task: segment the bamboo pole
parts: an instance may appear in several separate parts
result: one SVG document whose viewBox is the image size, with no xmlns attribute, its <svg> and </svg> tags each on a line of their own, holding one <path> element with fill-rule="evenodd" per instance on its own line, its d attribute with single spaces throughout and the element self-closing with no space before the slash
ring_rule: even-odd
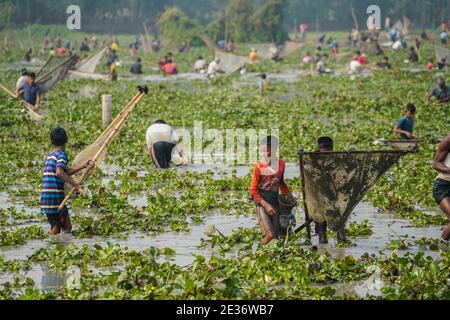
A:
<svg viewBox="0 0 450 320">
<path fill-rule="evenodd" d="M 123 114 L 123 119 L 115 123 L 114 129 L 109 135 L 107 139 L 99 149 L 92 159 L 88 167 L 84 172 L 77 183 L 83 183 L 89 176 L 92 171 L 96 166 L 98 160 L 106 149 L 108 148 L 112 141 L 117 135 L 120 131 L 122 126 L 127 120 L 132 111 L 143 97 L 144 95 L 148 93 L 148 87 L 140 87 L 139 89 L 140 91 L 130 102 L 124 109 L 124 112 L 119 115 L 119 116 Z M 75 191 L 75 188 L 72 188 L 66 196 L 62 203 L 60 204 L 59 209 L 60 211 L 63 210 L 68 201 Z"/>
<path fill-rule="evenodd" d="M 48 72 L 43 76 L 39 78 L 36 82 L 37 83 L 48 77 L 49 75 L 58 69 L 62 66 L 67 62 L 72 59 L 73 59 L 73 56 L 70 56 L 70 57 L 66 59 L 55 67 Z"/>
<path fill-rule="evenodd" d="M 302 149 L 299 153 L 300 165 L 301 182 L 302 186 L 302 191 L 304 207 L 305 221 L 305 223 L 296 230 L 295 229 L 295 233 L 297 233 L 306 228 L 307 236 L 308 239 L 311 240 L 311 226 L 312 220 L 310 219 L 307 205 L 306 200 L 306 192 L 305 188 L 306 184 L 305 182 L 304 167 L 303 157 L 304 153 Z"/>
<path fill-rule="evenodd" d="M 354 1 L 350 0 L 350 6 L 351 12 L 354 22 L 356 29 L 357 30 L 359 31 L 360 30 L 358 21 L 355 11 L 353 4 L 353 2 Z"/>
<path fill-rule="evenodd" d="M 49 63 L 53 57 L 51 56 L 49 56 L 42 67 L 40 69 L 37 73 L 36 76 L 39 76 L 43 70 Z"/>
<path fill-rule="evenodd" d="M 0 83 L 0 88 L 2 89 L 15 100 L 19 100 L 24 108 L 29 114 L 32 119 L 37 122 L 40 122 L 42 118 L 40 115 L 33 110 L 33 106 L 32 106 L 28 103 L 25 101 L 21 99 L 18 99 L 14 93 L 7 88 L 1 84 Z"/>
</svg>

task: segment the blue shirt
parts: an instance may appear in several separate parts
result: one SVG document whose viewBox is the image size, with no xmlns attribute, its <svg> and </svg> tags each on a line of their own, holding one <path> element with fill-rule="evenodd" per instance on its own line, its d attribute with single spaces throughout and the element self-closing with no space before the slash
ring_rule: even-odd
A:
<svg viewBox="0 0 450 320">
<path fill-rule="evenodd" d="M 36 104 L 37 96 L 41 95 L 40 94 L 39 87 L 34 83 L 30 86 L 28 82 L 27 82 L 18 90 L 22 90 L 23 88 L 24 99 L 26 102 L 34 106 Z"/>
<path fill-rule="evenodd" d="M 65 184 L 63 180 L 59 178 L 56 174 L 57 168 L 59 167 L 66 171 L 67 169 L 68 158 L 65 152 L 61 150 L 57 151 L 54 151 L 49 154 L 46 161 L 44 172 L 42 180 L 41 203 L 41 214 L 55 214 L 59 213 L 58 207 L 64 199 L 65 195 L 64 192 L 64 188 Z"/>
<path fill-rule="evenodd" d="M 398 129 L 409 132 L 412 134 L 413 132 L 414 125 L 414 121 L 413 119 L 409 119 L 405 116 L 403 116 L 398 123 L 397 126 Z M 407 139 L 409 137 L 405 136 L 407 135 L 401 134 L 401 138 L 403 139 Z"/>
</svg>

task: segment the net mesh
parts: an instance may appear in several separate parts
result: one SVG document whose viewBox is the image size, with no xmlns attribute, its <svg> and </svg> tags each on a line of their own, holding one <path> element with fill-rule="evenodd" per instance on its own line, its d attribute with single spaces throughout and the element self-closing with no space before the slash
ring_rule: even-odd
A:
<svg viewBox="0 0 450 320">
<path fill-rule="evenodd" d="M 68 57 L 60 56 L 52 56 L 54 57 L 49 57 L 45 63 L 41 68 L 36 74 L 37 77 L 43 76 L 54 69 L 55 68 L 63 62 Z"/>
<path fill-rule="evenodd" d="M 36 80 L 36 84 L 37 84 L 41 93 L 44 93 L 50 90 L 55 85 L 65 77 L 70 69 L 75 65 L 76 61 L 76 56 L 71 56 L 73 57 L 68 58 L 46 74 Z"/>
<path fill-rule="evenodd" d="M 107 50 L 107 48 L 105 47 L 97 53 L 93 55 L 82 61 L 78 67 L 77 66 L 76 70 L 84 73 L 94 73 L 97 66 L 100 62 L 104 55 Z"/>
<path fill-rule="evenodd" d="M 249 47 L 257 50 L 257 57 L 259 57 L 263 59 L 271 59 L 276 52 L 277 52 L 277 48 L 274 44 L 268 43 L 264 43 L 262 44 L 250 44 Z"/>
<path fill-rule="evenodd" d="M 337 153 L 307 153 L 301 154 L 303 161 L 303 170 L 305 182 L 305 200 L 310 217 L 317 222 L 326 222 L 332 231 L 337 231 L 345 227 L 347 220 L 352 212 L 368 191 L 384 173 L 388 171 L 394 164 L 398 162 L 405 152 L 396 151 L 388 152 L 359 152 Z"/>
<path fill-rule="evenodd" d="M 435 51 L 437 60 L 440 61 L 443 59 L 446 59 L 446 61 L 450 61 L 450 50 L 447 49 L 442 47 L 436 46 L 435 47 Z"/>
<path fill-rule="evenodd" d="M 120 132 L 123 128 L 126 122 L 126 119 L 129 115 L 128 111 L 133 109 L 137 102 L 131 103 L 124 108 L 120 113 L 102 133 L 95 141 L 76 156 L 73 162 L 73 166 L 78 166 L 83 164 L 93 159 L 106 143 L 112 134 L 112 141 Z M 100 154 L 99 154 L 94 168 L 89 171 L 88 176 L 90 176 L 94 169 L 103 162 L 107 154 L 109 145 L 105 148 L 104 148 Z M 79 181 L 81 176 L 83 176 L 88 169 L 83 169 L 74 176 L 75 180 Z M 66 190 L 70 190 L 70 186 L 66 185 Z"/>
<path fill-rule="evenodd" d="M 215 54 L 216 59 L 219 58 L 221 62 L 220 63 L 220 69 L 226 73 L 227 74 L 231 74 L 235 72 L 244 67 L 246 63 L 249 63 L 249 60 L 247 58 L 228 53 L 223 52 L 219 51 L 216 51 Z"/>
<path fill-rule="evenodd" d="M 303 47 L 303 44 L 297 42 L 287 41 L 286 42 L 284 46 L 284 54 L 287 55 L 291 54 L 297 51 Z"/>
</svg>

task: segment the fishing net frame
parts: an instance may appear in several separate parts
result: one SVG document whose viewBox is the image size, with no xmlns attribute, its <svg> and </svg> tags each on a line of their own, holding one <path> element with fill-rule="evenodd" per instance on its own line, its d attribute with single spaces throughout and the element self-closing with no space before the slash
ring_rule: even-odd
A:
<svg viewBox="0 0 450 320">
<path fill-rule="evenodd" d="M 311 202 L 309 196 L 315 192 L 316 198 L 320 193 L 319 189 L 309 186 L 306 180 L 314 180 L 309 177 L 312 175 L 309 171 L 307 176 L 305 167 L 307 161 L 305 157 L 309 156 L 312 158 L 316 157 L 315 162 L 320 158 L 346 156 L 352 157 L 355 156 L 366 156 L 377 155 L 380 159 L 378 160 L 381 164 L 382 156 L 393 156 L 389 163 L 385 164 L 383 168 L 376 168 L 378 172 L 372 176 L 370 181 L 364 186 L 360 188 L 359 193 L 353 190 L 346 190 L 354 193 L 350 195 L 354 198 L 347 201 L 344 212 L 338 212 L 337 220 L 329 219 L 329 215 L 324 215 L 324 219 L 333 231 L 337 231 L 345 227 L 345 224 L 349 216 L 367 193 L 385 173 L 403 157 L 407 154 L 417 152 L 417 150 L 365 150 L 345 151 L 323 152 L 307 152 L 301 149 L 298 153 L 299 158 L 300 174 L 302 190 L 305 219 L 305 223 L 294 231 L 297 233 L 306 228 L 307 238 L 311 240 L 311 224 L 313 221 L 310 209 L 316 210 L 317 206 L 311 209 Z M 334 182 L 329 172 L 324 173 L 323 169 L 318 166 L 314 168 L 321 171 L 320 177 L 329 184 Z M 340 191 L 333 186 L 335 193 L 331 195 L 337 195 Z M 319 177 L 315 182 L 321 179 Z M 350 180 L 348 183 L 354 182 Z M 315 201 L 318 203 L 321 201 Z"/>
</svg>

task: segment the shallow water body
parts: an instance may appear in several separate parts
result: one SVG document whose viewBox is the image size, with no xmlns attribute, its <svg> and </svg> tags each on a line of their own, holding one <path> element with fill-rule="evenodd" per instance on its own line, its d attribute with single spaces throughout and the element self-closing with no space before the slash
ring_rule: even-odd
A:
<svg viewBox="0 0 450 320">
<path fill-rule="evenodd" d="M 24 260 L 38 249 L 47 247 L 52 243 L 83 245 L 92 246 L 96 245 L 105 246 L 110 242 L 134 250 L 144 250 L 150 247 L 155 247 L 160 249 L 171 248 L 177 252 L 172 256 L 163 256 L 158 260 L 162 262 L 167 261 L 182 266 L 188 266 L 194 261 L 197 254 L 208 258 L 219 253 L 217 249 L 205 248 L 199 248 L 202 238 L 206 239 L 205 230 L 213 224 L 223 235 L 228 235 L 239 228 L 252 228 L 258 226 L 255 217 L 242 215 L 237 217 L 218 210 L 203 213 L 206 216 L 203 223 L 189 222 L 190 232 L 166 232 L 153 236 L 140 233 L 132 233 L 125 239 L 98 237 L 78 239 L 70 235 L 57 236 L 52 242 L 48 239 L 42 240 L 30 240 L 25 245 L 0 248 L 0 254 L 4 260 Z M 359 257 L 365 253 L 379 255 L 381 250 L 386 256 L 391 251 L 383 249 L 392 240 L 404 239 L 437 238 L 440 234 L 440 227 L 436 226 L 419 228 L 412 227 L 409 221 L 392 214 L 380 213 L 377 209 L 366 203 L 361 203 L 350 217 L 350 222 L 360 222 L 367 220 L 372 224 L 373 235 L 351 239 L 353 246 L 342 248 L 336 246 L 334 239 L 330 239 L 330 245 L 318 245 L 318 237 L 313 235 L 312 244 L 318 246 L 319 251 L 340 259 L 348 255 Z M 33 279 L 39 288 L 47 290 L 54 290 L 64 285 L 69 276 L 66 272 L 53 272 L 44 264 L 34 266 L 30 271 L 22 275 Z M 217 179 L 233 174 L 239 177 L 244 177 L 251 173 L 251 168 L 246 166 L 234 167 L 229 167 L 222 165 L 191 165 L 177 168 L 179 173 L 190 172 L 203 173 L 209 171 L 213 172 L 213 178 Z M 139 192 L 129 195 L 128 200 L 130 204 L 136 207 L 144 207 L 148 205 L 147 195 L 165 186 L 161 185 L 155 185 L 152 190 Z M 340 284 L 336 287 L 337 293 L 348 294 L 354 294 L 364 297 L 367 292 L 360 282 L 355 284 Z M 115 176 L 124 169 L 117 166 L 104 164 L 100 167 L 104 175 L 103 183 L 116 181 Z M 8 208 L 13 206 L 22 209 L 31 214 L 37 212 L 37 208 L 30 208 L 20 204 L 14 205 L 10 203 L 6 193 L 0 193 L 0 208 Z M 288 163 L 286 167 L 286 179 L 299 177 L 299 169 L 297 163 Z M 422 251 L 435 258 L 439 258 L 439 253 L 425 248 L 421 248 L 416 246 L 407 251 L 414 252 Z M 0 283 L 12 280 L 15 275 L 7 273 L 0 273 Z M 296 212 L 297 226 L 304 221 L 303 210 L 299 207 Z M 237 256 L 239 250 L 239 245 L 226 254 L 229 257 Z M 137 170 L 139 178 L 150 173 L 144 170 Z M 399 254 L 408 252 L 404 250 Z M 254 248 L 259 244 L 255 243 Z M 44 224 L 44 229 L 48 227 Z"/>
</svg>

